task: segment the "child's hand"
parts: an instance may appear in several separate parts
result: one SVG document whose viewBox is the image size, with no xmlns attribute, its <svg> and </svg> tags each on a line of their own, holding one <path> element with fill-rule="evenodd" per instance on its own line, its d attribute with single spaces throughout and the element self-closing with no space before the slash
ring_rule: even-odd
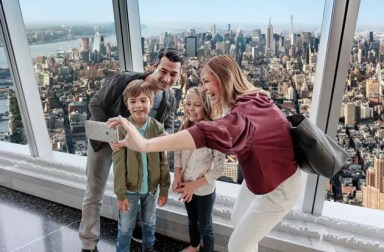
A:
<svg viewBox="0 0 384 252">
<path fill-rule="evenodd" d="M 128 213 L 129 208 L 129 204 L 128 199 L 125 199 L 121 201 L 118 201 L 118 207 L 121 212 Z"/>
<path fill-rule="evenodd" d="M 114 143 L 110 143 L 110 146 L 113 151 L 117 151 L 124 147 L 124 144 L 121 142 L 118 142 Z"/>
<path fill-rule="evenodd" d="M 180 201 L 185 202 L 190 202 L 192 199 L 194 192 L 198 187 L 198 185 L 195 180 L 192 182 L 183 182 L 179 184 L 179 188 L 175 191 L 181 193 L 182 193 L 182 195 L 179 199 Z"/>
<path fill-rule="evenodd" d="M 178 179 L 175 178 L 172 183 L 172 191 L 175 192 L 176 192 L 176 190 L 180 188 L 180 185 L 182 182 L 180 178 Z"/>
<path fill-rule="evenodd" d="M 183 181 L 183 172 L 181 169 L 180 172 L 175 172 L 174 179 L 172 183 L 172 191 L 175 192 L 176 192 L 176 190 L 180 189 L 180 185 Z"/>
<path fill-rule="evenodd" d="M 167 202 L 168 198 L 167 196 L 159 196 L 158 199 L 158 205 L 159 207 L 163 207 Z"/>
</svg>

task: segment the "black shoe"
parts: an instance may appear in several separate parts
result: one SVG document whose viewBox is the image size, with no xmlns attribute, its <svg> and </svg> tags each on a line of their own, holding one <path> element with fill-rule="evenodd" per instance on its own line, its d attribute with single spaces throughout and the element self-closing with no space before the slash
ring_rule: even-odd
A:
<svg viewBox="0 0 384 252">
<path fill-rule="evenodd" d="M 158 252 L 152 248 L 150 249 L 148 249 L 142 252 Z"/>
<path fill-rule="evenodd" d="M 135 227 L 132 234 L 132 239 L 136 242 L 141 244 L 142 242 L 142 232 L 140 228 L 136 227 Z"/>
<path fill-rule="evenodd" d="M 81 252 L 98 252 L 98 250 L 96 246 L 95 249 L 82 249 Z"/>
</svg>

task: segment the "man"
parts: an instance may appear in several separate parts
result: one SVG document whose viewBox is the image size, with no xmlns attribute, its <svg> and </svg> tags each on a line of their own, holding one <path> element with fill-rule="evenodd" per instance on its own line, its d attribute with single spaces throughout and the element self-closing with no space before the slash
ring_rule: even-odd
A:
<svg viewBox="0 0 384 252">
<path fill-rule="evenodd" d="M 124 117 L 128 117 L 129 113 L 124 103 L 123 92 L 127 84 L 136 79 L 143 79 L 153 87 L 155 94 L 154 104 L 150 114 L 154 118 L 164 125 L 165 130 L 169 133 L 173 133 L 174 129 L 174 116 L 176 105 L 175 97 L 170 89 L 175 82 L 179 79 L 181 68 L 184 61 L 184 57 L 180 52 L 173 48 L 164 48 L 159 51 L 154 66 L 154 71 L 149 73 L 123 72 L 117 75 L 107 84 L 100 89 L 90 101 L 89 107 L 92 117 L 91 119 L 97 121 L 106 121 L 110 118 L 120 115 Z M 88 147 L 88 151 L 86 173 L 87 178 L 85 195 L 83 200 L 82 215 L 79 231 L 79 236 L 82 243 L 83 252 L 90 251 L 97 251 L 97 245 L 100 235 L 100 216 L 102 205 L 102 200 L 108 176 L 112 162 L 111 156 L 112 152 L 111 147 L 115 149 L 121 147 L 116 144 L 110 146 L 106 143 L 90 140 Z"/>
</svg>

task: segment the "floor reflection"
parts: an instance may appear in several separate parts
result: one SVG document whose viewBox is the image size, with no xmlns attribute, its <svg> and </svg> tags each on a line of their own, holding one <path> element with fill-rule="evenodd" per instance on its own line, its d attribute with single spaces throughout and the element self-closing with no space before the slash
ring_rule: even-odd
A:
<svg viewBox="0 0 384 252">
<path fill-rule="evenodd" d="M 0 252 L 19 251 L 50 251 L 60 252 L 73 251 L 81 251 L 81 245 L 78 236 L 78 232 L 81 216 L 81 211 L 19 192 L 0 186 Z M 115 241 L 117 234 L 117 222 L 113 220 L 102 218 L 101 225 L 101 237 L 98 245 L 99 251 L 115 251 Z M 157 234 L 155 248 L 158 251 L 181 251 L 187 244 Z M 140 244 L 136 243 L 132 241 L 131 251 L 140 251 Z"/>
</svg>

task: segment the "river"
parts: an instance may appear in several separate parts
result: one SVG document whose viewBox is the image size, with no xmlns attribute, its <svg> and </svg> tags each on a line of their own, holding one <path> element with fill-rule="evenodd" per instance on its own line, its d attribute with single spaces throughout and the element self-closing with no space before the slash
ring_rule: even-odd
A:
<svg viewBox="0 0 384 252">
<path fill-rule="evenodd" d="M 30 45 L 30 52 L 33 59 L 37 56 L 41 55 L 45 56 L 49 56 L 56 53 L 59 50 L 67 51 L 72 49 L 73 48 L 80 48 L 81 42 L 81 38 L 77 38 L 79 39 L 58 42 L 52 43 L 40 44 L 34 45 Z M 0 47 L 0 68 L 8 68 L 8 64 L 5 56 L 5 52 L 4 47 Z M 116 43 L 116 36 L 115 34 L 105 38 L 105 43 L 110 43 L 113 45 L 117 44 Z"/>
</svg>

